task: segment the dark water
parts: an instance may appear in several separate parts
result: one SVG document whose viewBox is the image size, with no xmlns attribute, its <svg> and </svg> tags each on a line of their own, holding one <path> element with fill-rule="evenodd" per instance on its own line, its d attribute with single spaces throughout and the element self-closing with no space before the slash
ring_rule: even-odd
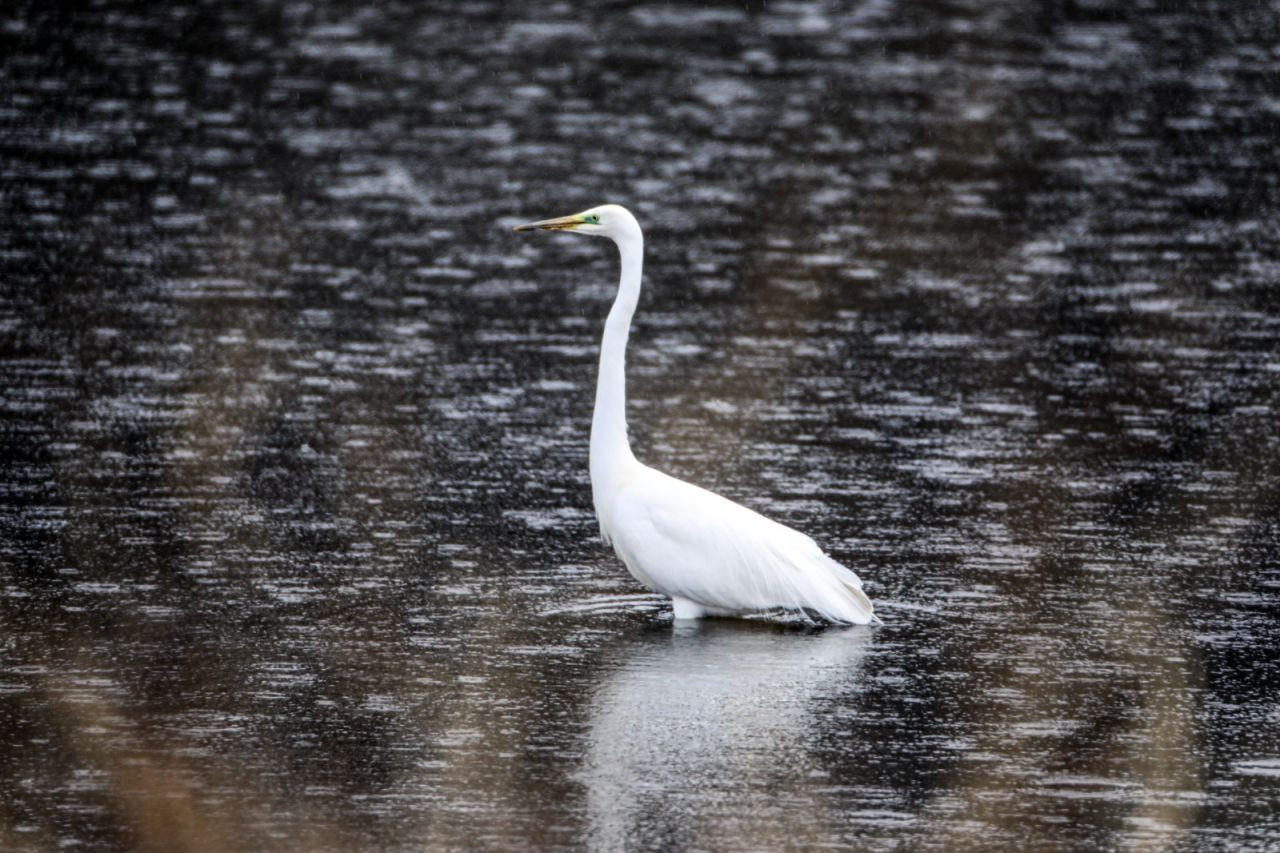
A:
<svg viewBox="0 0 1280 853">
<path fill-rule="evenodd" d="M 0 847 L 170 850 L 503 848 L 1052 847 L 1259 849 L 1280 844 L 1280 436 L 1276 427 L 1280 373 L 1280 11 L 1264 2 L 553 3 L 176 3 L 20 3 L 0 15 Z M 882 629 L 813 632 L 731 621 L 679 629 L 597 541 L 585 465 L 596 343 L 617 270 L 608 244 L 554 235 L 511 235 L 509 225 L 607 201 L 628 204 L 648 229 L 647 283 L 631 348 L 631 425 L 639 457 L 805 529 L 862 575 L 886 622 Z"/>
</svg>

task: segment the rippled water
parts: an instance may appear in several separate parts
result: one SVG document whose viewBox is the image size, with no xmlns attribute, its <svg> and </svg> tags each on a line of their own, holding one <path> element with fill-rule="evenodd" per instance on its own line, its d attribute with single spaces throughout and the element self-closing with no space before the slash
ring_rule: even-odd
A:
<svg viewBox="0 0 1280 853">
<path fill-rule="evenodd" d="M 417 849 L 426 846 L 760 849 L 790 846 L 1261 848 L 1280 844 L 1280 447 L 1276 412 L 1280 372 L 1279 12 L 1264 2 L 816 2 L 723 4 L 177 3 L 143 12 L 131 4 L 30 4 L 0 13 L 0 216 L 0 848 Z M 648 229 L 647 280 L 630 354 L 632 432 L 639 457 L 805 529 L 864 577 L 885 627 L 820 631 L 720 621 L 680 628 L 598 542 L 585 468 L 596 343 L 617 271 L 603 242 L 510 234 L 509 225 L 606 201 L 628 204 Z"/>
</svg>

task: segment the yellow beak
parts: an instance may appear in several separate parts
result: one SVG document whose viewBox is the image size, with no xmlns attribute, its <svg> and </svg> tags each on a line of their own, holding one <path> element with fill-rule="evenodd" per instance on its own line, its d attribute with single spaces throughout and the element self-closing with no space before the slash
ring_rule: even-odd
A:
<svg viewBox="0 0 1280 853">
<path fill-rule="evenodd" d="M 513 230 L 517 232 L 537 230 L 570 230 L 583 223 L 578 215 L 572 215 L 515 226 Z"/>
</svg>

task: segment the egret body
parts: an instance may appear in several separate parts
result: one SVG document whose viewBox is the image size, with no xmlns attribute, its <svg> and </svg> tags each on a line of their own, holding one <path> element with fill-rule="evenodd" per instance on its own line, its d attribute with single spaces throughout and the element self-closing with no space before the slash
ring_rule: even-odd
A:
<svg viewBox="0 0 1280 853">
<path fill-rule="evenodd" d="M 617 294 L 604 326 L 590 442 L 590 473 L 594 504 L 603 539 L 611 545 L 633 576 L 644 585 L 672 598 L 675 619 L 695 619 L 707 615 L 735 615 L 778 608 L 815 613 L 834 622 L 865 624 L 879 621 L 857 575 L 823 553 L 811 538 L 725 498 L 641 464 L 630 450 L 625 421 L 625 349 L 641 286 L 643 239 L 640 225 L 629 211 L 618 205 L 602 205 L 578 214 L 517 226 L 515 231 L 552 230 L 612 238 L 620 252 L 621 274 Z"/>
</svg>

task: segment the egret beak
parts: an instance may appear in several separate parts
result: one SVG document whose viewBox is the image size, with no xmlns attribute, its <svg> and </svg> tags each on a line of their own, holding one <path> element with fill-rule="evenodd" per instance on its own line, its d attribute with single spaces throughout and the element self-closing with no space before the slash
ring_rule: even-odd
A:
<svg viewBox="0 0 1280 853">
<path fill-rule="evenodd" d="M 579 215 L 572 215 L 515 226 L 513 230 L 519 232 L 537 230 L 571 230 L 583 223 Z"/>
</svg>

